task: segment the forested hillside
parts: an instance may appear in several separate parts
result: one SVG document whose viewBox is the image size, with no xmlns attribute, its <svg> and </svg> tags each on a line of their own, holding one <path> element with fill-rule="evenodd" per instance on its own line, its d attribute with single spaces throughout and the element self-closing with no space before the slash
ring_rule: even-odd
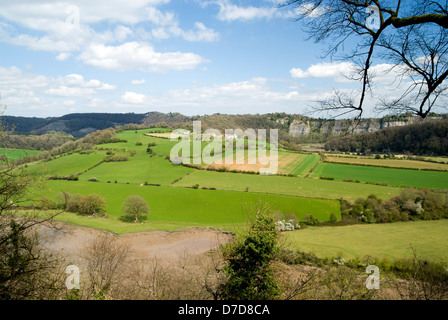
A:
<svg viewBox="0 0 448 320">
<path fill-rule="evenodd" d="M 448 155 L 448 120 L 435 120 L 398 127 L 387 128 L 374 132 L 349 135 L 333 139 L 325 144 L 326 150 L 340 151 L 363 152 L 367 151 L 384 153 L 384 152 L 420 154 L 439 155 Z"/>
</svg>

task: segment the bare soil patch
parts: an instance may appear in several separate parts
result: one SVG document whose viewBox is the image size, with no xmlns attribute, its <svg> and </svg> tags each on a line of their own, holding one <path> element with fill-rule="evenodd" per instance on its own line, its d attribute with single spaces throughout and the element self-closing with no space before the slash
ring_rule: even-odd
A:
<svg viewBox="0 0 448 320">
<path fill-rule="evenodd" d="M 122 234 L 123 235 L 113 235 L 132 249 L 134 256 L 144 259 L 149 259 L 156 258 L 160 260 L 171 260 L 187 255 L 193 256 L 202 254 L 216 248 L 220 245 L 228 242 L 234 238 L 232 234 L 211 228 L 188 228 L 174 231 L 152 231 Z M 74 262 L 79 260 L 82 250 L 87 246 L 89 242 L 107 231 L 64 223 L 57 222 L 57 229 L 44 226 L 39 226 L 39 232 L 42 236 L 43 242 L 48 249 L 60 252 L 67 258 Z"/>
</svg>

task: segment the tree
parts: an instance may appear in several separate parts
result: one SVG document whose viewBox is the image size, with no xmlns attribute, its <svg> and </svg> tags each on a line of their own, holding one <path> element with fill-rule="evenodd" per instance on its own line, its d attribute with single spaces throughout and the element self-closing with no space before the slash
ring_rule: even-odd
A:
<svg viewBox="0 0 448 320">
<path fill-rule="evenodd" d="M 388 62 L 389 67 L 387 71 L 395 71 L 398 83 L 405 86 L 404 91 L 394 98 L 382 97 L 376 107 L 378 111 L 399 112 L 409 112 L 422 118 L 426 117 L 437 104 L 448 88 L 446 81 L 448 74 L 448 33 L 448 1 L 406 0 L 287 0 L 283 6 L 296 6 L 300 15 L 297 20 L 303 22 L 312 39 L 319 43 L 329 39 L 331 44 L 325 56 L 333 56 L 346 46 L 352 47 L 351 39 L 356 41 L 352 51 L 337 57 L 347 62 L 353 63 L 356 67 L 349 78 L 360 81 L 361 87 L 359 91 L 350 93 L 336 91 L 331 99 L 318 101 L 317 112 L 325 111 L 336 112 L 343 115 L 354 111 L 359 120 L 364 110 L 368 92 L 372 94 L 373 74 L 372 66 L 375 58 Z"/>
<path fill-rule="evenodd" d="M 122 220 L 130 222 L 137 222 L 142 220 L 146 220 L 149 213 L 150 209 L 149 205 L 145 199 L 138 195 L 129 195 L 125 200 L 123 204 L 121 209 L 124 214 L 122 217 Z"/>
<path fill-rule="evenodd" d="M 227 262 L 227 266 L 223 270 L 227 277 L 227 281 L 220 287 L 220 297 L 224 299 L 239 300 L 269 300 L 274 299 L 280 295 L 280 289 L 269 264 L 279 250 L 277 242 L 278 240 L 278 233 L 274 219 L 267 211 L 260 209 L 256 214 L 254 222 L 250 225 L 249 230 L 241 239 L 231 243 L 225 247 L 224 253 L 224 257 Z"/>
<path fill-rule="evenodd" d="M 42 246 L 37 227 L 47 225 L 58 212 L 45 218 L 40 217 L 32 213 L 17 214 L 17 207 L 33 201 L 28 190 L 37 182 L 25 169 L 6 161 L 0 165 L 0 300 L 33 299 L 54 298 L 61 289 L 59 283 L 61 273 L 57 272 L 60 261 L 59 257 L 51 254 Z M 0 141 L 9 134 L 0 127 Z"/>
</svg>

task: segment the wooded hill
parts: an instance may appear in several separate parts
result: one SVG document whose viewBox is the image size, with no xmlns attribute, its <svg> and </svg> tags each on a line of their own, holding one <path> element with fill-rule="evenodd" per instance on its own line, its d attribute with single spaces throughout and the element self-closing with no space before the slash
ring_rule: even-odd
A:
<svg viewBox="0 0 448 320">
<path fill-rule="evenodd" d="M 410 153 L 418 155 L 448 155 L 448 119 L 443 120 L 435 120 L 412 124 L 406 126 L 387 128 L 374 132 L 349 135 L 333 139 L 325 144 L 327 150 L 348 152 L 363 152 L 368 151 L 382 153 Z"/>
</svg>

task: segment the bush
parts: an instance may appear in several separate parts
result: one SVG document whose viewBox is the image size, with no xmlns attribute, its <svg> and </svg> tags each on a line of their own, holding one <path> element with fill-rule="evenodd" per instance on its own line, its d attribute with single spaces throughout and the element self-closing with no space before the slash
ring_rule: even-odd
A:
<svg viewBox="0 0 448 320">
<path fill-rule="evenodd" d="M 104 198 L 97 194 L 90 194 L 88 195 L 82 196 L 78 201 L 78 212 L 82 215 L 93 215 L 97 213 L 104 213 L 104 210 L 106 206 L 106 201 Z"/>
<path fill-rule="evenodd" d="M 330 216 L 330 222 L 332 223 L 336 223 L 337 221 L 337 217 L 333 212 Z"/>
<path fill-rule="evenodd" d="M 227 263 L 224 269 L 224 273 L 227 277 L 227 281 L 220 287 L 220 298 L 227 300 L 271 300 L 276 298 L 282 293 L 271 269 L 271 262 L 279 252 L 278 241 L 278 234 L 274 219 L 268 212 L 261 209 L 256 213 L 255 220 L 249 227 L 249 231 L 240 239 L 234 241 L 226 245 L 224 249 L 224 257 Z"/>
<path fill-rule="evenodd" d="M 93 182 L 98 182 L 99 181 L 96 177 L 92 177 L 87 180 Z"/>
<path fill-rule="evenodd" d="M 56 209 L 57 207 L 57 205 L 55 201 L 46 197 L 42 197 L 37 200 L 37 206 L 41 209 L 45 210 Z"/>
<path fill-rule="evenodd" d="M 317 217 L 316 219 L 313 215 L 307 214 L 304 216 L 305 222 L 305 224 L 310 225 L 318 225 L 319 223 L 319 221 Z"/>
<path fill-rule="evenodd" d="M 58 202 L 60 203 L 59 207 L 64 208 L 69 212 L 78 213 L 82 215 L 93 215 L 99 213 L 104 213 L 106 205 L 106 199 L 97 194 L 82 195 L 78 194 L 72 194 L 65 192 L 57 194 Z"/>
<path fill-rule="evenodd" d="M 115 155 L 113 156 L 106 156 L 104 159 L 105 162 L 115 162 L 128 161 L 128 157 L 127 156 Z"/>
</svg>

